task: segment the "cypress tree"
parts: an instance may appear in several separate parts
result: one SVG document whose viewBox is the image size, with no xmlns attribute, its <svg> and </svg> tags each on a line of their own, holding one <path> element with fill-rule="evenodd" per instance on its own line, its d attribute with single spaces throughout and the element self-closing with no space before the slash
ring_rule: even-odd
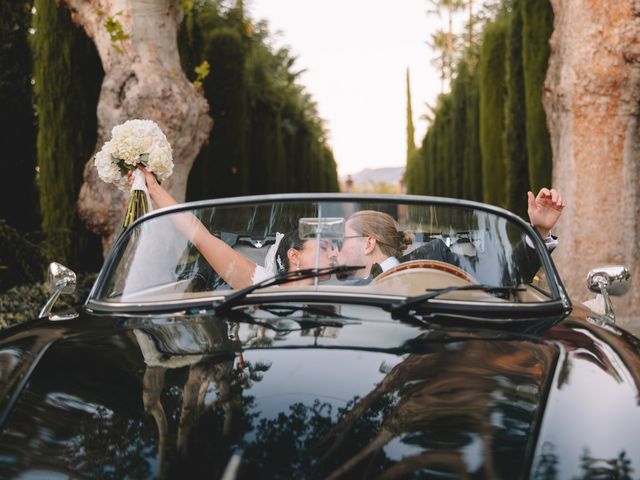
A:
<svg viewBox="0 0 640 480">
<path fill-rule="evenodd" d="M 415 172 L 414 189 L 412 193 L 427 195 L 431 194 L 429 189 L 428 166 L 428 153 L 423 142 L 423 145 L 414 153 L 415 163 Z"/>
<path fill-rule="evenodd" d="M 317 192 L 321 192 L 324 190 L 323 173 L 323 168 L 325 157 L 324 149 L 321 143 L 316 139 L 311 143 L 312 150 L 311 179 L 310 191 Z"/>
<path fill-rule="evenodd" d="M 83 167 L 95 148 L 97 125 L 96 110 L 100 88 L 104 74 L 95 47 L 86 34 L 74 25 L 66 8 L 59 6 L 53 0 L 35 0 L 36 14 L 34 18 L 35 33 L 32 38 L 36 107 L 38 118 L 37 153 L 39 172 L 40 205 L 42 216 L 42 227 L 47 237 L 46 254 L 48 258 L 67 263 L 70 267 L 81 270 L 96 269 L 99 265 L 101 253 L 98 239 L 83 229 L 76 214 L 76 202 L 82 179 Z"/>
<path fill-rule="evenodd" d="M 483 163 L 483 201 L 504 207 L 506 203 L 506 178 L 503 133 L 505 126 L 504 116 L 506 95 L 505 64 L 506 45 L 508 29 L 508 19 L 503 15 L 485 27 L 478 66 L 479 86 L 480 143 Z"/>
<path fill-rule="evenodd" d="M 452 123 L 452 99 L 450 94 L 441 96 L 441 106 L 438 112 L 438 119 L 436 132 L 437 142 L 437 161 L 439 174 L 438 177 L 438 183 L 440 187 L 438 194 L 444 196 L 453 196 L 453 175 L 452 160 L 453 146 Z"/>
<path fill-rule="evenodd" d="M 443 143 L 442 135 L 444 119 L 441 109 L 439 109 L 433 124 L 433 134 L 431 137 L 432 171 L 433 175 L 432 184 L 433 189 L 431 194 L 439 196 L 445 195 L 444 175 L 442 159 Z"/>
<path fill-rule="evenodd" d="M 553 11 L 549 0 L 528 0 L 523 2 L 523 25 L 522 29 L 523 41 L 523 56 L 524 78 L 526 105 L 527 149 L 529 168 L 529 180 L 531 188 L 537 190 L 542 187 L 550 185 L 552 176 L 552 154 L 544 109 L 542 103 L 542 89 L 548 65 L 548 59 L 550 52 L 549 39 L 553 30 Z"/>
<path fill-rule="evenodd" d="M 277 128 L 274 124 L 276 117 L 271 105 L 261 100 L 257 100 L 251 109 L 249 133 L 248 137 L 249 143 L 248 159 L 250 174 L 249 193 L 254 194 L 271 193 L 274 178 L 280 172 L 274 171 L 274 166 L 277 160 L 278 147 L 274 140 Z"/>
<path fill-rule="evenodd" d="M 32 66 L 28 39 L 32 16 L 31 11 L 32 1 L 13 0 L 0 2 L 0 76 L 0 123 L 3 129 L 0 144 L 3 154 L 3 159 L 0 163 L 0 177 L 12 184 L 20 187 L 18 192 L 13 188 L 0 188 L 0 218 L 4 218 L 8 224 L 21 230 L 33 231 L 39 228 L 38 198 L 35 181 L 36 169 L 36 133 L 31 84 Z"/>
<path fill-rule="evenodd" d="M 306 192 L 310 191 L 310 181 L 311 147 L 310 149 L 311 136 L 306 125 L 302 123 L 301 127 L 297 132 L 295 140 L 295 155 L 294 159 L 296 167 L 294 171 L 297 185 L 295 191 L 300 192 Z"/>
<path fill-rule="evenodd" d="M 297 185 L 296 168 L 297 164 L 295 148 L 295 140 L 298 127 L 293 119 L 293 108 L 288 102 L 283 106 L 282 117 L 282 125 L 281 123 L 285 164 L 284 185 L 285 191 L 289 192 L 293 192 L 297 191 Z"/>
<path fill-rule="evenodd" d="M 415 130 L 413 122 L 412 106 L 411 99 L 410 79 L 409 74 L 409 68 L 407 68 L 406 73 L 406 95 L 407 101 L 406 112 L 407 116 L 406 139 L 407 151 L 406 156 L 407 162 L 412 155 L 416 148 L 414 139 L 415 135 Z"/>
<path fill-rule="evenodd" d="M 188 200 L 213 196 L 329 189 L 329 179 L 338 189 L 334 158 L 328 164 L 333 171 L 327 174 L 326 147 L 324 131 L 314 106 L 305 90 L 294 82 L 297 74 L 292 71 L 294 60 L 286 49 L 275 51 L 267 44 L 268 32 L 263 24 L 250 25 L 243 15 L 241 2 L 231 9 L 223 10 L 218 2 L 195 3 L 187 12 L 180 39 L 183 66 L 188 74 L 206 58 L 210 64 L 210 74 L 204 81 L 204 93 L 209 102 L 214 123 L 209 143 L 197 158 L 190 174 L 187 192 Z M 239 167 L 231 159 L 244 164 L 244 175 Z M 233 178 L 233 170 L 238 177 Z"/>
<path fill-rule="evenodd" d="M 337 171 L 337 167 L 334 155 L 332 151 L 327 147 L 329 154 L 327 165 L 327 192 L 339 192 L 340 188 Z"/>
<path fill-rule="evenodd" d="M 529 189 L 529 179 L 527 157 L 526 134 L 526 123 L 524 89 L 524 79 L 522 63 L 522 0 L 515 0 L 509 19 L 509 24 L 506 61 L 507 65 L 507 96 L 505 110 L 505 131 L 506 177 L 506 207 L 511 211 L 526 218 L 527 212 L 526 194 Z"/>
<path fill-rule="evenodd" d="M 428 195 L 434 196 L 439 194 L 437 186 L 438 186 L 440 181 L 438 177 L 437 150 L 437 138 L 436 134 L 437 114 L 426 136 L 425 160 L 424 167 L 427 180 L 426 185 Z"/>
<path fill-rule="evenodd" d="M 458 198 L 463 198 L 467 196 L 466 192 L 464 172 L 465 166 L 465 157 L 467 114 L 467 95 L 466 91 L 469 73 L 466 62 L 462 61 L 458 66 L 457 70 L 458 74 L 452 85 L 451 98 L 452 105 L 451 146 L 450 174 L 451 180 L 451 196 Z"/>
<path fill-rule="evenodd" d="M 427 195 L 435 195 L 436 174 L 435 161 L 436 146 L 434 136 L 434 128 L 437 117 L 435 115 L 426 133 L 421 147 L 422 153 L 421 160 L 418 165 L 419 190 L 415 193 L 421 192 Z"/>
<path fill-rule="evenodd" d="M 482 180 L 483 176 L 482 167 L 482 157 L 479 140 L 479 91 L 477 73 L 477 67 L 468 77 L 465 90 L 467 97 L 465 105 L 466 107 L 465 143 L 464 162 L 465 166 L 464 173 L 464 183 L 466 191 L 466 198 L 477 201 L 482 201 L 483 197 L 482 190 Z"/>
<path fill-rule="evenodd" d="M 246 147 L 247 133 L 245 74 L 245 49 L 241 36 L 232 28 L 220 28 L 212 33 L 206 48 L 206 57 L 211 67 L 211 72 L 204 82 L 205 95 L 210 105 L 210 112 L 214 122 L 209 144 L 205 149 L 206 165 L 203 178 L 206 183 L 202 191 L 206 197 L 226 197 L 247 194 L 249 190 L 249 176 Z"/>
<path fill-rule="evenodd" d="M 423 167 L 426 161 L 424 157 L 423 147 L 416 149 L 408 159 L 404 175 L 404 181 L 407 193 L 412 194 L 424 194 L 426 190 L 425 184 L 426 180 L 423 175 L 421 179 L 420 177 L 423 172 Z"/>
<path fill-rule="evenodd" d="M 204 58 L 205 40 L 200 17 L 206 16 L 206 12 L 211 10 L 211 4 L 198 5 L 194 4 L 187 5 L 187 2 L 183 2 L 184 18 L 181 26 L 178 32 L 178 48 L 182 67 L 188 79 L 195 79 L 195 68 L 203 62 Z"/>
</svg>

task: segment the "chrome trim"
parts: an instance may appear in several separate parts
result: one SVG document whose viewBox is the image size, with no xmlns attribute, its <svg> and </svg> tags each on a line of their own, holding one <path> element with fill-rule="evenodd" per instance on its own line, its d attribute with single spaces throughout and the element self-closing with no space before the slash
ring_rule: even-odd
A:
<svg viewBox="0 0 640 480">
<path fill-rule="evenodd" d="M 619 265 L 609 265 L 600 267 L 590 270 L 587 276 L 587 288 L 593 292 L 602 295 L 604 302 L 604 310 L 603 319 L 615 324 L 615 314 L 612 301 L 609 296 L 619 296 L 624 295 L 629 291 L 631 284 L 631 275 L 629 271 L 625 266 Z"/>
<path fill-rule="evenodd" d="M 182 299 L 158 302 L 140 302 L 136 303 L 122 302 L 108 302 L 91 299 L 85 305 L 93 311 L 111 313 L 116 313 L 120 311 L 128 311 L 132 309 L 161 308 L 181 310 L 201 306 L 205 304 L 223 300 L 227 294 L 213 297 L 195 298 L 186 300 Z M 369 299 L 389 303 L 409 298 L 404 295 L 386 295 L 370 293 L 355 294 L 351 292 L 335 292 L 331 291 L 321 292 L 311 291 L 297 291 L 293 292 L 287 291 L 286 295 L 281 292 L 260 292 L 249 294 L 245 299 L 250 300 L 256 300 L 285 297 L 293 302 L 297 298 L 307 298 L 311 297 L 322 299 L 326 302 L 343 299 L 350 299 L 354 300 Z M 563 303 L 558 299 L 553 299 L 546 302 L 495 302 L 437 299 L 433 299 L 428 303 L 440 305 L 453 305 L 474 307 L 480 309 L 484 307 L 496 307 L 520 310 L 526 308 L 545 306 L 552 304 Z"/>
<path fill-rule="evenodd" d="M 53 261 L 49 266 L 48 272 L 47 287 L 53 292 L 39 313 L 37 318 L 43 318 L 48 317 L 55 302 L 61 294 L 71 294 L 75 291 L 77 282 L 75 273 L 63 265 Z"/>
<path fill-rule="evenodd" d="M 228 293 L 224 295 L 218 295 L 214 297 L 208 297 L 156 302 L 140 302 L 136 303 L 126 302 L 109 302 L 92 299 L 87 301 L 87 306 L 109 307 L 105 310 L 100 311 L 114 312 L 114 309 L 123 309 L 153 307 L 163 306 L 169 308 L 173 307 L 186 308 L 193 306 L 200 306 L 204 303 L 224 300 Z M 299 292 L 287 292 L 286 296 L 291 297 L 314 296 L 324 298 L 330 297 L 351 298 L 366 298 L 393 301 L 408 298 L 405 296 L 382 295 L 378 294 L 363 294 L 355 295 L 352 293 L 336 292 L 297 291 Z M 281 297 L 284 295 L 279 292 L 260 292 L 247 295 L 246 299 L 255 299 L 275 297 Z"/>
</svg>

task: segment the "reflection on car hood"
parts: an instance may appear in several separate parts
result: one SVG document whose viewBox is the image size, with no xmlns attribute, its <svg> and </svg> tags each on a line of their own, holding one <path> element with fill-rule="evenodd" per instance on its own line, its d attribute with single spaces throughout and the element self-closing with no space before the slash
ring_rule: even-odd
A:
<svg viewBox="0 0 640 480">
<path fill-rule="evenodd" d="M 640 419 L 640 341 L 610 324 L 602 324 L 581 309 L 538 337 L 476 330 L 428 329 L 396 323 L 371 313 L 338 327 L 321 326 L 303 330 L 290 328 L 287 318 L 277 320 L 278 330 L 255 324 L 228 322 L 211 317 L 96 317 L 89 315 L 65 322 L 34 322 L 5 332 L 0 338 L 0 411 L 4 428 L 0 437 L 0 476 L 51 478 L 220 478 L 226 470 L 234 478 L 601 478 L 621 478 L 640 464 L 640 447 L 636 442 Z"/>
<path fill-rule="evenodd" d="M 234 454 L 241 460 L 237 478 L 391 477 L 428 473 L 457 476 L 467 472 L 483 477 L 518 478 L 529 466 L 546 391 L 558 351 L 553 344 L 537 339 L 510 337 L 454 337 L 397 324 L 348 324 L 337 331 L 313 329 L 275 338 L 258 326 L 246 327 L 203 317 L 193 321 L 129 321 L 120 330 L 100 330 L 59 340 L 45 352 L 8 420 L 0 442 L 0 467 L 9 477 L 37 471 L 47 475 L 75 471 L 80 477 L 139 478 L 163 476 L 220 478 Z"/>
</svg>

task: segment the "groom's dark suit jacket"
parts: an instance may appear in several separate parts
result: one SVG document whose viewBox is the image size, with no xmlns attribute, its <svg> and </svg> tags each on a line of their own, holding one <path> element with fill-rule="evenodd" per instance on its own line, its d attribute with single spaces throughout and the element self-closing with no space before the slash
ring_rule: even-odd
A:
<svg viewBox="0 0 640 480">
<path fill-rule="evenodd" d="M 405 255 L 399 259 L 401 263 L 412 260 L 436 260 L 452 264 L 460 267 L 462 258 L 472 265 L 477 263 L 478 257 L 473 257 L 461 255 L 452 252 L 446 244 L 440 239 L 434 239 Z M 525 283 L 531 281 L 541 265 L 539 257 L 535 249 L 527 246 L 524 240 L 515 247 L 512 257 L 512 263 L 519 269 L 515 273 L 518 279 L 508 278 L 513 276 L 513 273 L 503 272 L 503 282 L 510 285 L 515 279 L 517 283 Z"/>
</svg>

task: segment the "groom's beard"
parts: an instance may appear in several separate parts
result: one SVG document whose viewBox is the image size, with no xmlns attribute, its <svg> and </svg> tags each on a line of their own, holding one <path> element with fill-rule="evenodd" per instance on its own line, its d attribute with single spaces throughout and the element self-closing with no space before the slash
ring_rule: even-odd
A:
<svg viewBox="0 0 640 480">
<path fill-rule="evenodd" d="M 354 278 L 353 273 L 354 272 L 347 272 L 343 271 L 341 272 L 337 272 L 336 274 L 336 278 L 340 281 L 345 281 Z"/>
<path fill-rule="evenodd" d="M 340 281 L 357 280 L 366 277 L 366 269 L 362 269 L 353 271 L 344 271 L 336 273 L 336 278 Z"/>
</svg>

